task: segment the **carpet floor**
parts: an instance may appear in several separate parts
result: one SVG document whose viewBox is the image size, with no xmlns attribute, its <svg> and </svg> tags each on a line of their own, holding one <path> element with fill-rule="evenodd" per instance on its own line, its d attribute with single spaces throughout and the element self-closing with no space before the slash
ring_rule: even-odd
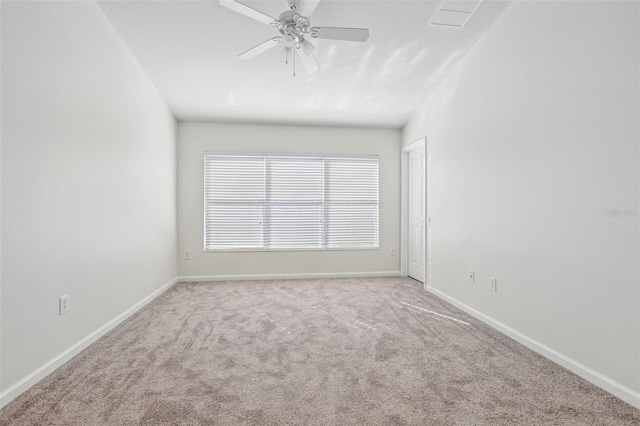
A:
<svg viewBox="0 0 640 426">
<path fill-rule="evenodd" d="M 418 282 L 404 278 L 379 278 L 201 283 L 179 283 L 1 410 L 1 425 L 454 425 L 640 425 L 640 411 L 519 344 L 423 290 Z"/>
</svg>

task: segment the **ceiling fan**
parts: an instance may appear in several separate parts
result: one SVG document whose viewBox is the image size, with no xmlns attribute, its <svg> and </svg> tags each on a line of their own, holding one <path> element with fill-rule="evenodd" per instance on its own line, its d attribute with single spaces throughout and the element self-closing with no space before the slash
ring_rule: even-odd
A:
<svg viewBox="0 0 640 426">
<path fill-rule="evenodd" d="M 306 71 L 310 74 L 319 70 L 319 66 L 313 54 L 315 46 L 311 43 L 310 38 L 339 40 L 358 42 L 365 42 L 369 36 L 369 30 L 358 28 L 326 27 L 311 27 L 309 17 L 315 10 L 320 0 L 286 0 L 287 9 L 276 19 L 235 0 L 220 0 L 220 5 L 246 16 L 271 26 L 279 31 L 280 35 L 264 42 L 239 55 L 240 59 L 249 60 L 281 44 L 285 47 L 286 59 L 292 54 L 294 65 L 294 77 L 295 75 L 295 57 L 297 56 L 302 63 Z"/>
</svg>

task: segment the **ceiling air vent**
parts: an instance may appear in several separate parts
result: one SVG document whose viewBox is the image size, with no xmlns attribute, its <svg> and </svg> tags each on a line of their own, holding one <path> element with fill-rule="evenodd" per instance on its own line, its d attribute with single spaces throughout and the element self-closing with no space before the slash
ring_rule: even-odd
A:
<svg viewBox="0 0 640 426">
<path fill-rule="evenodd" d="M 463 28 L 477 9 L 482 1 L 483 0 L 443 0 L 439 5 L 430 22 L 431 25 L 448 27 L 453 28 Z"/>
</svg>

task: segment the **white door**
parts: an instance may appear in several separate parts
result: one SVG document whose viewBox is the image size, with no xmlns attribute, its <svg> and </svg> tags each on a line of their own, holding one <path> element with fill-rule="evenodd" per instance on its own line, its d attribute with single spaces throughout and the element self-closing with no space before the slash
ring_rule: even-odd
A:
<svg viewBox="0 0 640 426">
<path fill-rule="evenodd" d="M 424 146 L 420 148 L 409 152 L 408 158 L 409 170 L 409 197 L 408 201 L 409 207 L 409 244 L 408 275 L 417 280 L 424 283 L 425 273 L 425 205 L 424 201 L 425 197 L 425 153 Z"/>
</svg>

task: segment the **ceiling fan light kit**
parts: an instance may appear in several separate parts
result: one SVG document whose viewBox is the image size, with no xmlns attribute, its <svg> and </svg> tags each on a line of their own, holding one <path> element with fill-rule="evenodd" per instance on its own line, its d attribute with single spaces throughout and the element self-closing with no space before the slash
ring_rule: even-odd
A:
<svg viewBox="0 0 640 426">
<path fill-rule="evenodd" d="M 280 31 L 280 36 L 268 40 L 239 55 L 239 59 L 248 60 L 279 45 L 284 45 L 287 59 L 291 50 L 295 51 L 294 58 L 294 77 L 295 75 L 295 55 L 301 61 L 307 73 L 311 74 L 319 70 L 319 66 L 313 54 L 315 47 L 309 38 L 338 40 L 356 42 L 365 42 L 369 36 L 369 30 L 357 28 L 321 27 L 311 27 L 309 17 L 318 5 L 319 0 L 291 0 L 286 2 L 287 9 L 276 19 L 234 0 L 220 0 L 220 5 L 258 21 L 269 25 Z"/>
</svg>

